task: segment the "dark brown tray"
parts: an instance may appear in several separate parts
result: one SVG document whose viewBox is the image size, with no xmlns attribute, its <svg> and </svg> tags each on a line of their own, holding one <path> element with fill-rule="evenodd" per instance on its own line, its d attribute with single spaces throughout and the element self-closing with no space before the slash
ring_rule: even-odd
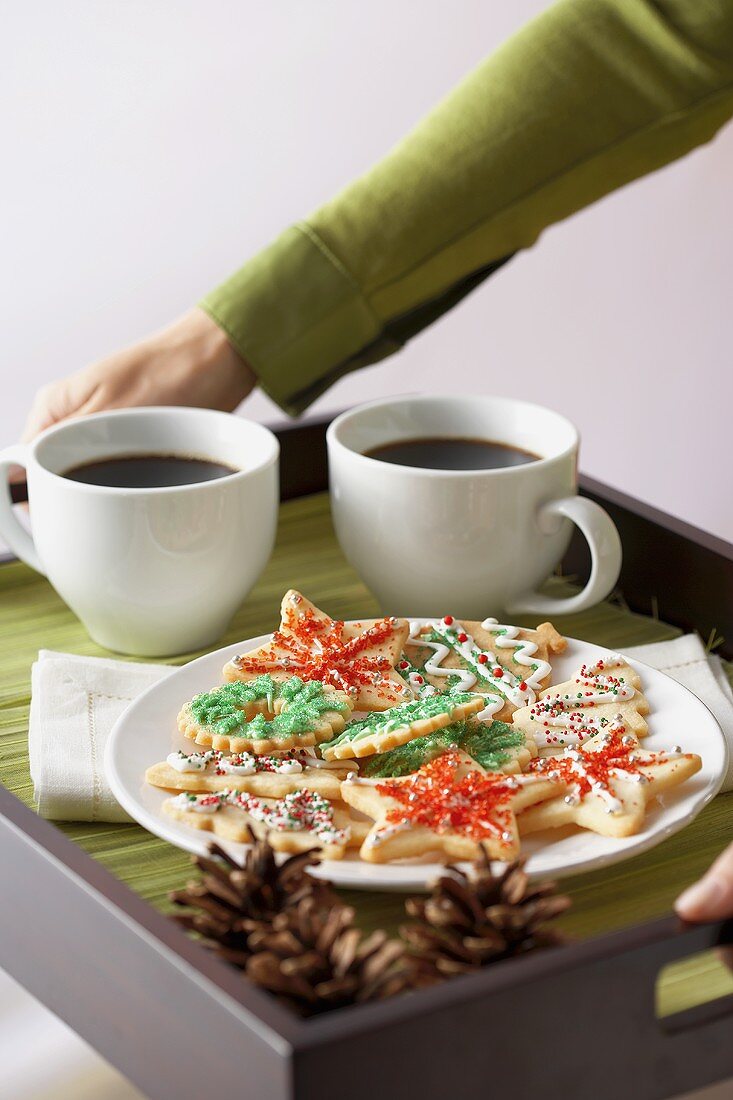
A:
<svg viewBox="0 0 733 1100">
<path fill-rule="evenodd" d="M 503 1094 L 524 1097 L 536 1092 L 576 1100 L 617 1100 L 620 1094 L 638 1100 L 659 1100 L 733 1076 L 732 996 L 657 1021 L 653 997 L 658 971 L 671 962 L 733 940 L 733 920 L 690 929 L 669 918 L 503 965 L 382 1005 L 346 1009 L 303 1022 L 209 954 L 57 830 L 0 787 L 0 858 L 3 874 L 0 908 L 0 965 L 68 1023 L 153 1100 L 191 1100 L 223 1093 L 253 1100 L 375 1100 L 401 1100 L 408 1091 L 429 1100 L 455 1095 L 468 1100 Z M 626 558 L 620 584 L 630 608 L 649 615 L 653 596 L 663 620 L 705 632 L 714 628 L 733 640 L 733 547 L 586 478 L 581 489 L 609 509 L 621 533 Z M 310 423 L 281 430 L 283 498 L 326 488 L 325 423 Z M 582 546 L 573 542 L 566 565 L 580 575 L 585 567 Z"/>
</svg>

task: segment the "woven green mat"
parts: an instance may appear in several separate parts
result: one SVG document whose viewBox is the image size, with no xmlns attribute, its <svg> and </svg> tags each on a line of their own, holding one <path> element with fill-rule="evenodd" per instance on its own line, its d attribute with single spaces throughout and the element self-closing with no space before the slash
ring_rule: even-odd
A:
<svg viewBox="0 0 733 1100">
<path fill-rule="evenodd" d="M 90 640 L 81 625 L 45 580 L 20 563 L 0 565 L 0 778 L 21 800 L 33 806 L 27 751 L 27 731 L 31 666 L 40 648 L 92 655 L 110 655 Z M 678 891 L 701 873 L 730 838 L 733 795 L 720 796 L 688 827 L 650 852 L 607 869 L 574 877 L 565 884 L 575 903 L 563 924 L 572 935 L 587 936 L 649 919 L 668 912 Z M 378 614 L 376 603 L 344 559 L 332 531 L 327 494 L 319 494 L 282 505 L 276 550 L 263 576 L 235 618 L 222 644 L 268 632 L 276 625 L 281 596 L 288 587 L 298 587 L 335 617 L 348 618 Z M 72 823 L 58 827 L 149 902 L 165 910 L 167 892 L 187 879 L 190 857 L 135 825 Z M 614 649 L 671 638 L 680 632 L 652 618 L 630 613 L 620 597 L 586 612 L 555 619 L 560 631 Z M 395 927 L 402 917 L 403 898 L 399 895 L 343 892 L 358 909 L 364 927 Z M 704 961 L 688 965 L 685 977 L 706 974 L 706 985 L 725 991 L 727 979 L 722 970 Z M 670 1003 L 681 1004 L 682 981 L 676 979 Z M 551 582 L 557 592 L 569 586 L 567 580 Z M 176 659 L 183 664 L 190 655 Z"/>
</svg>

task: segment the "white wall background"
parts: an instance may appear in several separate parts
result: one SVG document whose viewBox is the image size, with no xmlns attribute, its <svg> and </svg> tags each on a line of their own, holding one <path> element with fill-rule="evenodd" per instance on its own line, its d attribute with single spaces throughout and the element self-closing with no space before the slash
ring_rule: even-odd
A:
<svg viewBox="0 0 733 1100">
<path fill-rule="evenodd" d="M 35 387 L 137 338 L 173 318 L 256 249 L 375 160 L 478 60 L 546 3 L 541 0 L 329 0 L 283 0 L 269 5 L 250 0 L 137 0 L 3 3 L 0 79 L 2 161 L 0 331 L 2 335 L 0 443 L 17 438 Z M 710 146 L 550 230 L 535 249 L 519 257 L 397 357 L 336 385 L 314 408 L 325 410 L 392 391 L 442 391 L 454 384 L 484 392 L 522 393 L 570 414 L 583 430 L 582 467 L 588 472 L 726 537 L 733 538 L 731 495 L 719 482 L 728 441 L 733 335 L 733 127 Z M 271 420 L 281 414 L 258 394 L 243 407 L 246 415 Z"/>
</svg>

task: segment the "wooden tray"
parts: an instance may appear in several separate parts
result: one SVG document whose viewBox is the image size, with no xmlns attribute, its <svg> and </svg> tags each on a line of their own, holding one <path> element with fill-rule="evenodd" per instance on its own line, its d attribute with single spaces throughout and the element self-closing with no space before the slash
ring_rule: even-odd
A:
<svg viewBox="0 0 733 1100">
<path fill-rule="evenodd" d="M 408 1091 L 429 1100 L 457 1095 L 466 1100 L 497 1094 L 529 1096 L 534 1089 L 555 1097 L 602 1100 L 664 1098 L 732 1076 L 731 996 L 658 1020 L 655 1014 L 655 983 L 661 969 L 670 963 L 733 940 L 733 921 L 686 929 L 670 917 L 543 954 L 504 963 L 433 989 L 380 1005 L 349 1008 L 304 1022 L 219 962 L 50 824 L 0 787 L 0 857 L 4 874 L 0 910 L 0 965 L 68 1023 L 153 1100 L 193 1100 L 221 1092 L 254 1100 L 342 1100 L 398 1100 Z M 733 547 L 586 478 L 581 489 L 609 509 L 621 533 L 626 558 L 620 584 L 630 608 L 707 635 L 713 628 L 733 640 Z M 325 423 L 315 422 L 281 430 L 283 499 L 325 488 Z M 579 540 L 569 550 L 566 569 L 581 575 L 587 566 Z"/>
</svg>

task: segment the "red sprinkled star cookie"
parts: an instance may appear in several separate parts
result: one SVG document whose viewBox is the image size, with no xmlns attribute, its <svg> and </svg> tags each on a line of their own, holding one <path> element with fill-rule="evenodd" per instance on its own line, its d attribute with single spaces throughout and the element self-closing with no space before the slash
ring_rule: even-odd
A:
<svg viewBox="0 0 733 1100">
<path fill-rule="evenodd" d="M 605 731 L 577 747 L 568 747 L 559 755 L 531 761 L 528 772 L 564 784 L 564 792 L 539 806 L 529 808 L 518 816 L 520 835 L 573 823 L 605 836 L 624 837 L 638 833 L 642 828 L 648 804 L 659 794 L 682 783 L 700 769 L 702 762 L 697 754 L 683 753 L 678 747 L 664 752 L 644 751 L 621 719 L 609 725 Z"/>
<path fill-rule="evenodd" d="M 356 810 L 374 819 L 374 824 L 360 848 L 361 857 L 370 862 L 385 862 L 436 852 L 448 859 L 467 860 L 477 858 L 483 845 L 491 858 L 506 860 L 515 858 L 519 850 L 516 814 L 527 807 L 553 796 L 564 788 L 559 782 L 543 776 L 505 775 L 481 770 L 472 759 L 457 751 L 449 751 L 407 777 L 383 781 L 352 777 L 342 784 L 342 799 Z"/>
<path fill-rule="evenodd" d="M 408 621 L 392 617 L 361 622 L 347 623 L 332 619 L 298 592 L 291 590 L 284 595 L 281 608 L 281 625 L 269 642 L 255 650 L 235 657 L 223 668 L 226 680 L 248 680 L 267 672 L 277 680 L 297 676 L 304 680 L 318 680 L 348 694 L 356 709 L 368 711 L 387 709 L 412 697 L 412 691 L 395 669 L 409 630 Z"/>
</svg>

